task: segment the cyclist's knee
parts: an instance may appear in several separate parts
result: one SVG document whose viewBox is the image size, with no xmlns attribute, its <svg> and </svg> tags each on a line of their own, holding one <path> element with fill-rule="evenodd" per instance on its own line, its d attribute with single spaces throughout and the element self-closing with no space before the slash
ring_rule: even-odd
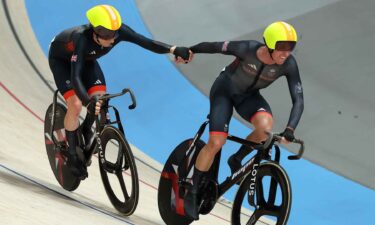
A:
<svg viewBox="0 0 375 225">
<path fill-rule="evenodd" d="M 257 141 L 261 141 L 265 140 L 268 136 L 266 132 L 271 132 L 273 127 L 273 119 L 271 115 L 269 114 L 260 114 L 260 115 L 255 117 L 252 121 L 253 125 L 254 125 L 254 129 L 251 135 L 250 135 L 252 140 L 253 139 Z"/>
<path fill-rule="evenodd" d="M 268 136 L 264 133 L 269 132 L 273 131 L 272 130 L 272 125 L 274 124 L 270 123 L 264 123 L 262 124 L 257 125 L 259 126 L 254 126 L 254 132 L 260 135 L 263 134 L 265 134 L 265 136 Z"/>
<path fill-rule="evenodd" d="M 226 141 L 226 137 L 222 136 L 210 136 L 208 143 L 208 151 L 214 155 L 218 152 L 225 143 Z"/>
<path fill-rule="evenodd" d="M 82 109 L 82 103 L 77 96 L 71 96 L 67 101 L 67 103 L 68 113 L 76 115 L 78 117 Z"/>
<path fill-rule="evenodd" d="M 271 114 L 267 113 L 261 113 L 263 114 L 256 115 L 251 121 L 254 126 L 255 130 L 264 131 L 271 131 L 273 126 L 273 118 Z"/>
</svg>

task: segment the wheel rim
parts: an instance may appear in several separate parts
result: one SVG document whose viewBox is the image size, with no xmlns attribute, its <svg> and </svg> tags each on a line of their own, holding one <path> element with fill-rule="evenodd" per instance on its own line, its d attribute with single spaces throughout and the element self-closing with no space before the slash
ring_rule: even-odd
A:
<svg viewBox="0 0 375 225">
<path fill-rule="evenodd" d="M 236 197 L 236 201 L 242 202 L 233 207 L 232 217 L 234 224 L 239 225 L 241 224 L 252 225 L 257 223 L 257 221 L 269 221 L 271 220 L 276 221 L 276 225 L 284 225 L 288 218 L 290 210 L 291 200 L 291 193 L 289 181 L 284 171 L 277 168 L 272 164 L 274 166 L 264 166 L 258 170 L 256 190 L 254 195 L 250 195 L 246 187 L 249 187 L 251 182 L 250 179 L 246 179 L 241 186 Z M 255 202 L 255 206 L 251 206 L 251 202 Z M 248 208 L 246 210 L 242 207 Z"/>
<path fill-rule="evenodd" d="M 104 186 L 108 196 L 113 206 L 119 211 L 127 215 L 133 214 L 138 202 L 138 190 L 139 188 L 137 172 L 133 156 L 132 156 L 130 147 L 123 138 L 121 133 L 116 129 L 112 127 L 106 127 L 103 131 L 101 135 L 103 151 L 102 155 L 99 154 L 99 158 L 100 170 Z"/>
</svg>

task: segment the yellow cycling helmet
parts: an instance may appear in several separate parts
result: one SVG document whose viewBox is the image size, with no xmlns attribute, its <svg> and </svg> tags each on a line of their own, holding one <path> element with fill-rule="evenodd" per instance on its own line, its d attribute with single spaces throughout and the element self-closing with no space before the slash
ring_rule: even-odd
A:
<svg viewBox="0 0 375 225">
<path fill-rule="evenodd" d="M 273 23 L 266 27 L 263 34 L 264 41 L 266 45 L 270 51 L 276 50 L 283 51 L 292 51 L 294 48 L 297 42 L 297 34 L 293 26 L 285 22 L 281 21 L 278 21 Z"/>
<path fill-rule="evenodd" d="M 86 15 L 89 21 L 89 22 L 93 28 L 95 33 L 101 38 L 106 39 L 114 38 L 117 32 L 116 31 L 120 28 L 122 24 L 122 20 L 120 15 L 118 11 L 112 6 L 108 5 L 98 5 L 93 7 L 86 12 Z"/>
</svg>

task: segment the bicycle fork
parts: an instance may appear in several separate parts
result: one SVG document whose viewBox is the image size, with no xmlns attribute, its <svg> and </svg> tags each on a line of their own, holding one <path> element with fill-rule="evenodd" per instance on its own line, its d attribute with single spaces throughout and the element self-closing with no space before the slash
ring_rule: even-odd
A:
<svg viewBox="0 0 375 225">
<path fill-rule="evenodd" d="M 260 162 L 259 156 L 258 159 L 255 159 L 251 169 L 250 176 L 250 181 L 248 193 L 248 197 L 250 205 L 256 207 L 254 199 L 255 197 L 256 181 L 256 177 L 257 175 Z"/>
<path fill-rule="evenodd" d="M 257 180 L 257 175 L 260 164 L 261 158 L 258 154 L 255 158 L 250 174 L 250 181 L 248 193 L 248 200 L 250 205 L 257 208 L 259 204 L 255 203 L 255 197 L 257 186 L 257 181 L 258 185 L 262 185 L 261 181 L 258 181 Z M 275 179 L 271 177 L 271 182 L 270 182 L 268 199 L 267 203 L 269 203 L 274 204 L 276 197 L 277 183 Z M 280 151 L 279 147 L 275 144 L 275 157 L 274 162 L 279 163 L 280 159 Z M 266 158 L 271 159 L 271 153 L 272 149 L 269 149 L 269 154 Z M 259 203 L 260 199 L 257 199 L 258 203 Z M 262 198 L 263 200 L 263 195 Z"/>
</svg>

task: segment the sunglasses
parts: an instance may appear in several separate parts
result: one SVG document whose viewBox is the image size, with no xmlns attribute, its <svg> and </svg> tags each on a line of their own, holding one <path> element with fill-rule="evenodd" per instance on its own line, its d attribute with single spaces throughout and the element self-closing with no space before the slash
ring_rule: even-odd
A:
<svg viewBox="0 0 375 225">
<path fill-rule="evenodd" d="M 276 43 L 275 50 L 280 51 L 293 51 L 294 47 L 295 49 L 296 43 L 295 41 L 279 41 Z"/>
<path fill-rule="evenodd" d="M 105 27 L 99 26 L 94 28 L 93 29 L 94 33 L 96 34 L 98 38 L 105 40 L 109 40 L 115 38 L 117 38 L 119 36 L 118 31 L 106 29 Z"/>
<path fill-rule="evenodd" d="M 114 32 L 110 33 L 109 32 L 105 34 L 98 34 L 96 31 L 95 33 L 98 37 L 99 38 L 104 40 L 108 40 L 113 39 L 118 37 L 119 35 L 117 31 L 112 31 Z"/>
</svg>

